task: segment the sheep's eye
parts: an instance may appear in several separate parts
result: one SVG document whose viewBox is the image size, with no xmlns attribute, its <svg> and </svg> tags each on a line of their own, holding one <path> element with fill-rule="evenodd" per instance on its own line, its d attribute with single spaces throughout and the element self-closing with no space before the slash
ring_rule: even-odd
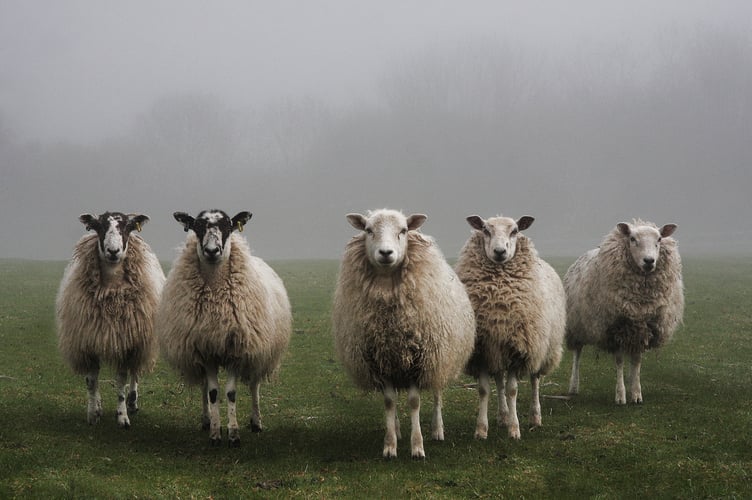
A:
<svg viewBox="0 0 752 500">
<path fill-rule="evenodd" d="M 399 234 L 403 236 L 407 233 L 407 229 L 405 228 L 401 229 L 401 230 Z"/>
<path fill-rule="evenodd" d="M 485 229 L 484 227 L 483 232 L 485 235 L 490 237 L 491 235 L 490 231 L 486 228 Z"/>
<path fill-rule="evenodd" d="M 373 230 L 370 228 L 366 228 L 365 231 L 368 235 L 373 235 Z"/>
<path fill-rule="evenodd" d="M 632 236 L 631 238 L 630 236 L 630 241 L 634 243 L 636 243 L 636 238 Z"/>
<path fill-rule="evenodd" d="M 512 238 L 513 237 L 517 235 L 518 233 L 518 229 L 514 229 L 511 233 Z"/>
<path fill-rule="evenodd" d="M 662 239 L 660 236 L 657 241 L 657 243 L 659 243 L 663 240 Z"/>
</svg>

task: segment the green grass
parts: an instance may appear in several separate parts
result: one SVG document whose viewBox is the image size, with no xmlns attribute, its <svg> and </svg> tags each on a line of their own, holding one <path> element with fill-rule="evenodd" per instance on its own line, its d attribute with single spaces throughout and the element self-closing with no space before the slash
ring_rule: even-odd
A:
<svg viewBox="0 0 752 500">
<path fill-rule="evenodd" d="M 273 262 L 288 288 L 295 316 L 294 334 L 277 382 L 262 386 L 262 412 L 266 431 L 256 435 L 244 429 L 241 449 L 210 448 L 207 434 L 201 431 L 199 390 L 186 387 L 163 362 L 141 383 L 141 411 L 131 419 L 131 430 L 119 430 L 114 417 L 115 397 L 111 371 L 102 372 L 104 416 L 98 427 L 86 425 L 84 382 L 64 367 L 56 348 L 53 303 L 64 264 L 0 259 L 0 497 L 204 498 L 245 497 L 450 497 L 747 498 L 752 496 L 752 258 L 686 258 L 685 263 L 686 300 L 685 324 L 668 347 L 648 355 L 643 365 L 643 406 L 616 407 L 613 403 L 614 371 L 612 358 L 587 347 L 583 356 L 580 396 L 571 400 L 543 398 L 544 427 L 532 432 L 524 428 L 521 442 L 510 442 L 504 430 L 493 426 L 487 441 L 473 440 L 477 395 L 470 379 L 462 378 L 445 392 L 446 441 L 437 444 L 428 438 L 432 400 L 425 394 L 422 414 L 427 460 L 411 461 L 408 438 L 401 440 L 396 461 L 382 460 L 383 408 L 381 397 L 356 390 L 334 357 L 328 316 L 338 263 L 329 261 Z M 560 368 L 544 382 L 543 395 L 565 394 L 571 358 L 567 353 Z M 522 423 L 526 421 L 530 384 L 523 382 L 518 407 Z M 239 417 L 249 420 L 249 395 L 239 395 Z M 553 259 L 561 273 L 573 259 Z M 403 432 L 410 424 L 402 410 Z"/>
</svg>

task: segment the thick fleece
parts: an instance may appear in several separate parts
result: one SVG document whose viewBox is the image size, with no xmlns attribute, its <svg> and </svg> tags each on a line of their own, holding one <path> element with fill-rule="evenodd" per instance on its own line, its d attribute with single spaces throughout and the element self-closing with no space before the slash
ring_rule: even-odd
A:
<svg viewBox="0 0 752 500">
<path fill-rule="evenodd" d="M 382 390 L 387 382 L 397 389 L 406 389 L 415 383 L 419 389 L 440 390 L 460 373 L 473 348 L 474 328 L 473 311 L 463 286 L 431 238 L 414 231 L 410 231 L 405 259 L 400 270 L 386 276 L 377 273 L 367 258 L 365 248 L 365 234 L 356 235 L 346 247 L 340 270 L 333 306 L 333 333 L 337 352 L 346 369 L 358 386 L 366 390 Z"/>
<path fill-rule="evenodd" d="M 141 372 L 151 370 L 158 356 L 157 343 L 154 333 L 154 317 L 158 307 L 164 276 L 160 264 L 148 245 L 138 235 L 132 234 L 129 239 L 127 252 L 122 264 L 122 272 L 108 280 L 103 280 L 98 249 L 98 235 L 92 234 L 81 238 L 75 247 L 73 257 L 66 269 L 57 296 L 56 305 L 59 348 L 64 359 L 77 374 L 84 375 L 104 363 L 117 368 Z"/>
<path fill-rule="evenodd" d="M 459 255 L 455 270 L 465 286 L 476 315 L 476 336 L 474 352 L 466 367 L 466 373 L 477 378 L 484 371 L 493 376 L 511 370 L 519 377 L 526 374 L 546 375 L 558 366 L 561 359 L 565 321 L 564 306 L 564 294 L 560 279 L 551 266 L 539 258 L 532 241 L 523 235 L 518 236 L 514 258 L 502 265 L 493 262 L 485 255 L 483 233 L 474 230 Z"/>
<path fill-rule="evenodd" d="M 191 232 L 186 239 L 185 247 L 175 261 L 168 275 L 157 319 L 157 331 L 163 355 L 191 384 L 202 384 L 206 375 L 204 367 L 207 363 L 231 369 L 245 382 L 258 381 L 271 377 L 278 368 L 290 339 L 292 322 L 289 302 L 281 279 L 264 261 L 251 255 L 246 240 L 233 232 L 231 236 L 230 255 L 209 281 L 202 273 L 197 250 L 197 237 Z"/>
<path fill-rule="evenodd" d="M 593 344 L 610 353 L 638 354 L 664 345 L 671 339 L 683 316 L 684 300 L 681 260 L 676 242 L 671 236 L 662 238 L 659 257 L 654 271 L 646 274 L 637 267 L 629 253 L 629 239 L 614 228 L 604 239 L 599 247 L 581 255 L 569 269 L 564 278 L 564 284 L 567 295 L 567 308 L 568 320 L 566 338 L 568 348 L 575 349 L 584 345 Z M 634 225 L 650 225 L 656 227 L 653 223 L 636 220 Z"/>
</svg>

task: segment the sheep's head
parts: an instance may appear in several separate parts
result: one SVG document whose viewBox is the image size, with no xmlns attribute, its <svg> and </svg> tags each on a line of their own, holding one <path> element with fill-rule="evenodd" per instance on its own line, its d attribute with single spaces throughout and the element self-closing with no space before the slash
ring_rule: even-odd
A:
<svg viewBox="0 0 752 500">
<path fill-rule="evenodd" d="M 659 229 L 653 226 L 636 221 L 635 224 L 631 224 L 623 222 L 616 225 L 619 232 L 624 238 L 627 245 L 628 245 L 631 257 L 635 265 L 643 272 L 647 274 L 654 271 L 658 263 L 662 238 L 672 235 L 677 228 L 677 224 L 667 224 Z"/>
<path fill-rule="evenodd" d="M 499 216 L 490 218 L 485 220 L 475 214 L 466 218 L 471 227 L 483 234 L 484 249 L 486 255 L 493 263 L 502 264 L 512 259 L 516 252 L 516 245 L 519 232 L 528 228 L 532 225 L 534 218 L 530 216 L 524 216 L 516 221 L 511 218 Z"/>
<path fill-rule="evenodd" d="M 365 246 L 368 259 L 375 269 L 387 272 L 400 266 L 404 260 L 407 251 L 408 231 L 417 230 L 426 220 L 426 215 L 420 214 L 414 214 L 407 217 L 399 211 L 384 209 L 374 211 L 365 216 L 355 213 L 347 214 L 347 219 L 353 227 L 365 233 Z"/>
<path fill-rule="evenodd" d="M 92 230 L 97 231 L 99 242 L 98 247 L 100 259 L 104 262 L 115 265 L 121 262 L 127 251 L 130 233 L 135 229 L 140 231 L 142 226 L 150 219 L 145 215 L 131 214 L 127 215 L 119 212 L 106 212 L 98 216 L 90 214 L 83 214 L 79 216 L 79 221 L 85 225 L 87 231 Z"/>
<path fill-rule="evenodd" d="M 230 254 L 230 242 L 229 237 L 233 231 L 242 231 L 243 227 L 252 217 L 251 212 L 243 211 L 231 218 L 222 210 L 205 210 L 200 212 L 195 219 L 186 213 L 176 211 L 173 215 L 176 220 L 183 225 L 185 231 L 193 230 L 198 239 L 197 252 L 202 262 L 213 264 L 219 263 Z"/>
</svg>

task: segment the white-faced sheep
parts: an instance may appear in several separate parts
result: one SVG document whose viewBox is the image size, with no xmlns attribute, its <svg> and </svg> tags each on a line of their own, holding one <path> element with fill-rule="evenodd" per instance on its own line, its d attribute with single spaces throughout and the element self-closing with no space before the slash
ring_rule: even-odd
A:
<svg viewBox="0 0 752 500">
<path fill-rule="evenodd" d="M 175 212 L 174 217 L 190 233 L 168 276 L 156 322 L 162 352 L 167 361 L 181 373 L 189 384 L 202 384 L 203 427 L 210 430 L 210 443 L 215 446 L 221 444 L 218 371 L 223 366 L 227 372 L 226 390 L 228 421 L 228 444 L 232 447 L 241 445 L 236 410 L 236 384 L 238 378 L 249 384 L 252 396 L 251 428 L 255 433 L 262 430 L 259 402 L 260 382 L 274 375 L 290 340 L 292 324 L 290 304 L 282 280 L 264 261 L 251 255 L 246 240 L 238 234 L 251 217 L 250 212 L 240 212 L 231 219 L 224 211 L 207 209 L 194 218 L 184 212 Z"/>
<path fill-rule="evenodd" d="M 425 458 L 420 422 L 420 390 L 433 390 L 435 404 L 432 425 L 432 438 L 438 440 L 444 440 L 441 390 L 460 373 L 472 350 L 474 334 L 473 312 L 465 290 L 431 237 L 416 232 L 426 219 L 425 215 L 405 215 L 398 211 L 382 209 L 365 215 L 347 214 L 347 220 L 361 232 L 347 244 L 341 265 L 333 306 L 333 334 L 337 353 L 356 385 L 365 390 L 380 390 L 384 395 L 386 424 L 383 452 L 385 458 L 397 457 L 397 440 L 400 434 L 396 408 L 397 390 L 407 389 L 411 417 L 411 450 L 413 458 Z"/>
<path fill-rule="evenodd" d="M 681 260 L 675 239 L 670 238 L 677 226 L 669 223 L 659 229 L 655 224 L 635 219 L 632 224 L 621 222 L 606 236 L 598 248 L 591 250 L 579 257 L 566 273 L 564 283 L 567 294 L 567 309 L 568 317 L 566 340 L 568 348 L 573 351 L 573 363 L 569 392 L 576 395 L 579 391 L 579 363 L 583 346 L 593 344 L 615 356 L 617 376 L 615 398 L 616 404 L 626 404 L 623 368 L 625 354 L 631 357 L 631 374 L 630 403 L 643 402 L 640 380 L 641 356 L 645 351 L 660 347 L 669 341 L 683 317 L 684 302 Z"/>
<path fill-rule="evenodd" d="M 87 421 L 95 425 L 101 416 L 102 408 L 98 382 L 100 368 L 103 364 L 111 366 L 116 370 L 116 388 L 118 397 L 117 420 L 119 427 L 130 427 L 128 412 L 138 411 L 138 388 L 139 376 L 153 367 L 158 351 L 153 329 L 155 316 L 165 278 L 161 266 L 149 247 L 133 230 L 139 230 L 150 219 L 145 215 L 127 215 L 117 212 L 107 212 L 97 217 L 86 213 L 78 217 L 88 230 L 95 230 L 96 234 L 86 235 L 76 244 L 72 258 L 65 271 L 56 300 L 56 313 L 59 348 L 64 359 L 75 373 L 84 375 L 88 393 Z M 126 387 L 129 372 L 131 379 L 130 388 L 126 395 Z"/>
<path fill-rule="evenodd" d="M 552 267 L 540 258 L 530 239 L 519 233 L 533 224 L 533 217 L 523 216 L 517 221 L 511 218 L 499 216 L 484 220 L 475 214 L 466 219 L 474 230 L 459 254 L 455 269 L 466 288 L 476 316 L 476 338 L 474 351 L 466 367 L 466 373 L 478 379 L 478 387 L 480 402 L 475 434 L 475 438 L 486 439 L 488 431 L 488 402 L 490 390 L 490 376 L 495 377 L 498 394 L 498 422 L 507 426 L 509 436 L 517 440 L 521 437 L 516 408 L 518 378 L 529 373 L 532 389 L 530 426 L 540 426 L 542 422 L 539 395 L 540 378 L 554 370 L 561 361 L 565 323 L 565 297 L 561 280 Z"/>
</svg>

